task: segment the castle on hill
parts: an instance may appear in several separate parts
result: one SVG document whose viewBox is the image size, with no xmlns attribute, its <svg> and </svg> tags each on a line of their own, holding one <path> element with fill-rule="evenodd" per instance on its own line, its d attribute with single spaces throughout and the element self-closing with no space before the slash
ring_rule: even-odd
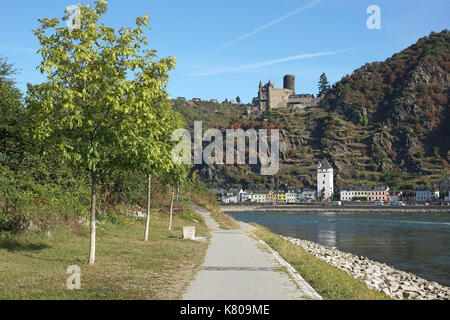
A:
<svg viewBox="0 0 450 320">
<path fill-rule="evenodd" d="M 284 75 L 283 88 L 275 88 L 275 84 L 270 81 L 264 85 L 260 81 L 259 87 L 258 96 L 253 99 L 253 104 L 257 109 L 257 110 L 262 112 L 267 110 L 281 108 L 289 106 L 299 107 L 314 106 L 319 102 L 320 98 L 316 98 L 311 94 L 295 94 L 295 75 Z"/>
</svg>

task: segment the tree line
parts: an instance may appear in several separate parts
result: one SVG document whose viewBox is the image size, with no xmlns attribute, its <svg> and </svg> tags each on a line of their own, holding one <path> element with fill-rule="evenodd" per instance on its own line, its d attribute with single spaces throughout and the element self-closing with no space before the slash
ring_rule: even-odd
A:
<svg viewBox="0 0 450 320">
<path fill-rule="evenodd" d="M 36 166 L 42 165 L 48 169 L 65 167 L 61 171 L 71 172 L 68 178 L 87 177 L 90 182 L 90 243 L 89 264 L 95 264 L 96 232 L 96 212 L 99 181 L 114 172 L 127 170 L 141 173 L 146 179 L 140 182 L 147 187 L 147 208 L 144 240 L 148 241 L 152 182 L 155 178 L 171 188 L 170 230 L 172 219 L 172 212 L 175 191 L 186 179 L 189 167 L 172 163 L 171 150 L 176 142 L 171 141 L 172 131 L 183 127 L 182 119 L 170 106 L 166 88 L 170 71 L 176 64 L 174 57 L 158 58 L 156 50 L 148 48 L 145 31 L 150 29 L 148 15 L 137 18 L 134 27 L 121 27 L 116 30 L 102 23 L 101 18 L 107 11 L 106 1 L 97 0 L 94 5 L 80 6 L 80 27 L 71 29 L 61 25 L 70 18 L 68 11 L 62 19 L 50 18 L 38 19 L 40 25 L 34 32 L 40 44 L 39 54 L 43 57 L 38 68 L 45 78 L 44 82 L 34 85 L 28 84 L 25 99 L 21 97 L 20 91 L 15 87 L 13 77 L 16 72 L 13 65 L 3 58 L 0 62 L 0 86 L 1 104 L 0 137 L 1 141 L 0 158 L 0 169 L 3 177 L 8 173 L 14 176 L 9 182 L 19 179 L 18 171 L 24 168 L 23 159 L 37 158 Z M 0 217 L 0 226 L 7 221 L 15 209 L 4 205 L 8 201 L 5 190 L 0 189 L 0 200 L 3 210 Z M 33 164 L 28 164 L 25 171 L 33 171 Z M 21 196 L 18 191 L 15 200 L 20 204 Z M 58 178 L 66 183 L 63 172 Z"/>
</svg>

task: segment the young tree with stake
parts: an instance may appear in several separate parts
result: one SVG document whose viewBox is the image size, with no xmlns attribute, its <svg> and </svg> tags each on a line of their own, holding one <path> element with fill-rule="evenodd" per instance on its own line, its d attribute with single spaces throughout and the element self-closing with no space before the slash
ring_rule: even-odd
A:
<svg viewBox="0 0 450 320">
<path fill-rule="evenodd" d="M 136 161 L 136 167 L 148 176 L 147 187 L 147 203 L 146 224 L 144 236 L 144 241 L 148 241 L 150 219 L 151 197 L 151 192 L 152 178 L 163 178 L 172 170 L 174 165 L 171 158 L 171 151 L 175 144 L 171 139 L 172 132 L 183 127 L 183 123 L 179 114 L 172 110 L 167 99 L 163 99 L 158 105 L 158 116 L 161 128 L 157 131 L 157 135 L 153 134 L 155 130 L 154 126 L 146 128 L 141 126 L 139 133 L 143 140 L 142 148 L 149 146 L 153 146 L 153 150 L 148 148 L 148 153 L 141 152 L 143 158 Z"/>
<path fill-rule="evenodd" d="M 165 177 L 164 181 L 171 189 L 171 201 L 169 217 L 169 225 L 168 229 L 170 230 L 172 229 L 173 211 L 173 206 L 175 194 L 175 189 L 185 181 L 187 177 L 189 170 L 189 166 L 182 164 L 174 164 Z"/>
</svg>

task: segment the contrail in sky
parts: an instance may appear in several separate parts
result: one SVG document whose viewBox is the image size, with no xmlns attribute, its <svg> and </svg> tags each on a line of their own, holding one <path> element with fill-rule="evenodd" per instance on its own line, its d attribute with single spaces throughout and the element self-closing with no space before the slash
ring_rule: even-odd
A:
<svg viewBox="0 0 450 320">
<path fill-rule="evenodd" d="M 350 51 L 356 48 L 347 48 L 349 49 L 344 49 L 336 51 L 324 52 L 313 53 L 307 54 L 303 54 L 272 60 L 250 64 L 234 67 L 225 68 L 206 72 L 191 74 L 191 76 L 198 76 L 196 77 L 202 76 L 215 75 L 225 73 L 245 70 L 258 68 L 271 65 L 290 61 L 299 60 L 318 57 L 322 56 L 326 56 L 333 55 Z"/>
<path fill-rule="evenodd" d="M 230 46 L 251 36 L 267 28 L 288 18 L 317 4 L 323 1 L 324 0 L 316 0 L 312 2 L 287 14 L 268 23 L 248 33 L 243 35 L 232 41 L 217 49 L 215 52 L 216 53 Z"/>
</svg>

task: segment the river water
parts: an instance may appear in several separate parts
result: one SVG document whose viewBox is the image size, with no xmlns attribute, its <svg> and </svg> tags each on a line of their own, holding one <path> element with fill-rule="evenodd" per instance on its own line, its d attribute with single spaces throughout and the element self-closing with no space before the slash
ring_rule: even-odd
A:
<svg viewBox="0 0 450 320">
<path fill-rule="evenodd" d="M 226 212 L 236 219 L 246 222 L 253 222 L 266 227 L 276 234 L 312 241 L 326 246 L 335 247 L 342 251 L 364 256 L 375 261 L 385 263 L 401 270 L 413 273 L 422 278 L 442 284 L 450 287 L 450 215 L 435 213 L 411 213 L 407 214 L 391 213 L 372 213 L 368 214 L 358 213 L 296 213 Z"/>
</svg>

